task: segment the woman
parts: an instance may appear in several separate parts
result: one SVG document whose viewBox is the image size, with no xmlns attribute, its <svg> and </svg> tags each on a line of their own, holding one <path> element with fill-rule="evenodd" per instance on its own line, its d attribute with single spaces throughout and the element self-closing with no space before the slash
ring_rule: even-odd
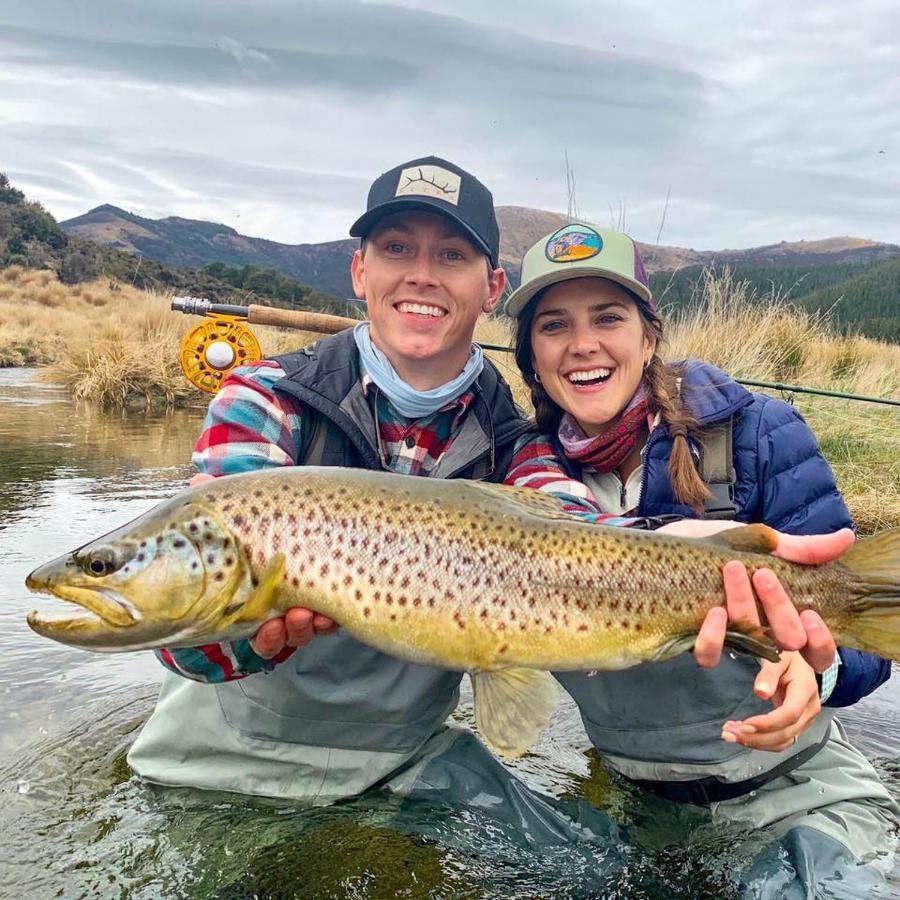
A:
<svg viewBox="0 0 900 900">
<path fill-rule="evenodd" d="M 516 359 L 532 395 L 539 435 L 530 439 L 538 446 L 549 441 L 571 475 L 586 483 L 606 512 L 622 515 L 702 517 L 709 491 L 697 469 L 701 442 L 712 427 L 726 427 L 732 441 L 734 519 L 762 523 L 791 534 L 830 532 L 851 523 L 829 468 L 803 420 L 786 403 L 747 391 L 718 369 L 698 361 L 668 366 L 657 353 L 664 331 L 637 248 L 628 236 L 573 223 L 542 239 L 523 257 L 521 286 L 509 298 L 505 311 L 516 319 Z M 709 806 L 714 820 L 741 822 L 790 834 L 793 847 L 816 847 L 811 858 L 866 857 L 896 822 L 896 806 L 867 761 L 848 743 L 831 710 L 819 711 L 816 697 L 775 730 L 753 731 L 772 706 L 753 692 L 759 666 L 749 657 L 724 658 L 717 669 L 701 670 L 687 653 L 673 660 L 605 674 L 559 673 L 558 678 L 578 704 L 589 736 L 612 770 L 670 800 Z M 889 669 L 876 658 L 842 649 L 843 670 L 836 701 L 853 702 L 884 679 Z M 798 655 L 786 655 L 781 688 L 793 681 L 794 691 L 816 693 L 813 671 Z M 826 701 L 831 686 L 823 682 Z"/>
</svg>

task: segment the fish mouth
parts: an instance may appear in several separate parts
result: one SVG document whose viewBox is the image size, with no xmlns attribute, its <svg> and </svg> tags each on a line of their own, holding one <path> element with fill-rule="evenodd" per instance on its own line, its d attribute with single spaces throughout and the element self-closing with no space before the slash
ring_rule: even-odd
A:
<svg viewBox="0 0 900 900">
<path fill-rule="evenodd" d="M 89 588 L 41 583 L 29 576 L 25 584 L 32 592 L 50 595 L 79 607 L 79 611 L 66 614 L 53 613 L 47 614 L 35 609 L 28 614 L 28 624 L 37 631 L 54 631 L 100 624 L 120 628 L 126 628 L 138 624 L 142 618 L 138 610 L 120 594 L 108 588 Z"/>
</svg>

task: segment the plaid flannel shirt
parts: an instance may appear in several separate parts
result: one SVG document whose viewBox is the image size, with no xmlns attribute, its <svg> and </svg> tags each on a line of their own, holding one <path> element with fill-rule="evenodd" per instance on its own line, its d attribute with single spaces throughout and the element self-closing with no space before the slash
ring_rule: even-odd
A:
<svg viewBox="0 0 900 900">
<path fill-rule="evenodd" d="M 286 374 L 277 363 L 265 361 L 233 371 L 210 404 L 204 428 L 192 455 L 199 472 L 220 476 L 298 463 L 302 456 L 301 435 L 302 404 L 294 398 L 275 393 L 272 386 Z M 474 392 L 467 392 L 429 416 L 411 421 L 398 415 L 381 391 L 376 391 L 366 375 L 362 384 L 377 415 L 385 465 L 394 473 L 427 476 L 455 438 L 474 399 Z M 532 435 L 519 438 L 505 484 L 541 489 L 558 497 L 564 511 L 588 521 L 614 525 L 627 525 L 633 520 L 604 514 L 585 485 L 566 476 L 549 443 Z M 216 683 L 241 678 L 260 671 L 269 671 L 290 656 L 294 648 L 287 648 L 269 661 L 253 652 L 248 639 L 191 648 L 163 649 L 156 654 L 167 669 L 194 680 Z"/>
</svg>

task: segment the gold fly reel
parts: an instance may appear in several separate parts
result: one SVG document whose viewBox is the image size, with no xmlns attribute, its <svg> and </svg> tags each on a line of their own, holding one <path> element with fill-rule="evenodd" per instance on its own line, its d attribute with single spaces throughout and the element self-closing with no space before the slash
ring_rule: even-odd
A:
<svg viewBox="0 0 900 900">
<path fill-rule="evenodd" d="M 180 351 L 180 363 L 185 376 L 194 386 L 207 393 L 216 393 L 227 374 L 236 367 L 260 360 L 262 356 L 260 345 L 255 335 L 241 320 L 229 315 L 216 315 L 205 320 L 189 331 L 182 340 Z"/>
</svg>

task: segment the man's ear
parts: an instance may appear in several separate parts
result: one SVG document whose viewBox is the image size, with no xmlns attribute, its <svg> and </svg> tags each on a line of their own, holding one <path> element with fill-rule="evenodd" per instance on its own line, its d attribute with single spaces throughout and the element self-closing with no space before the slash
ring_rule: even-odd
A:
<svg viewBox="0 0 900 900">
<path fill-rule="evenodd" d="M 365 289 L 365 269 L 364 254 L 362 249 L 357 249 L 354 253 L 351 263 L 351 276 L 354 292 L 357 298 L 361 300 L 366 300 Z"/>
<path fill-rule="evenodd" d="M 482 311 L 487 314 L 491 313 L 496 308 L 500 301 L 506 288 L 507 280 L 506 272 L 501 266 L 490 271 L 488 283 L 489 287 L 488 295 L 482 306 Z"/>
</svg>

